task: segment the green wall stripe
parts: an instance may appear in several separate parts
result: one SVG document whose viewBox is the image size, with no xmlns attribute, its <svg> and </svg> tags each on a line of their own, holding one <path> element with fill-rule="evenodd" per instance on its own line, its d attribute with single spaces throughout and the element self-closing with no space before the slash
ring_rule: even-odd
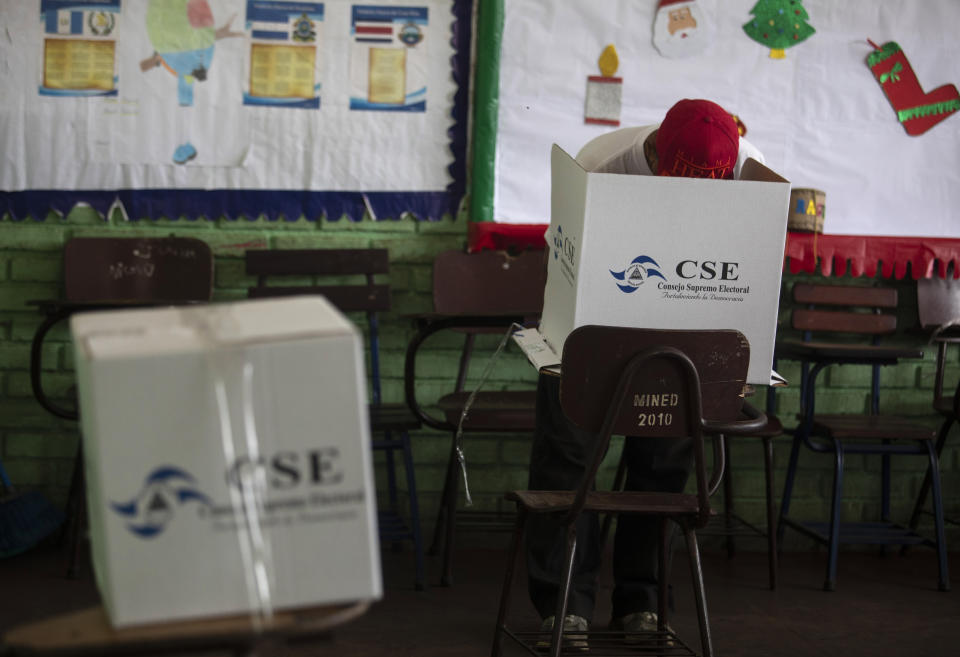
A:
<svg viewBox="0 0 960 657">
<path fill-rule="evenodd" d="M 500 54 L 504 16 L 504 0 L 479 0 L 477 24 L 475 76 L 472 175 L 470 187 L 470 218 L 475 221 L 493 221 L 496 142 L 498 123 L 499 78 Z"/>
</svg>

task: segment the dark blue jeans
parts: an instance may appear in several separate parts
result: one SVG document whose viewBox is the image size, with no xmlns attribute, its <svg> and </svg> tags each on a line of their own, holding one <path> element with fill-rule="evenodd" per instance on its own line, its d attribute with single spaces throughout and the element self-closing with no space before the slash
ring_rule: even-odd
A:
<svg viewBox="0 0 960 657">
<path fill-rule="evenodd" d="M 538 382 L 537 425 L 532 449 L 529 476 L 529 490 L 571 490 L 579 485 L 592 455 L 595 436 L 570 423 L 561 410 L 559 399 L 559 377 L 541 374 Z M 614 619 L 639 611 L 656 611 L 658 598 L 659 519 L 624 514 L 618 518 L 614 543 L 612 613 Z M 674 439 L 626 437 L 623 453 L 629 467 L 624 489 L 642 491 L 683 492 L 692 464 L 692 440 Z M 542 619 L 555 614 L 564 558 L 563 515 L 531 514 L 527 523 L 526 544 L 529 595 Z M 601 564 L 599 521 L 595 513 L 583 513 L 577 521 L 577 550 L 567 612 L 592 620 L 596 597 L 597 579 Z"/>
</svg>

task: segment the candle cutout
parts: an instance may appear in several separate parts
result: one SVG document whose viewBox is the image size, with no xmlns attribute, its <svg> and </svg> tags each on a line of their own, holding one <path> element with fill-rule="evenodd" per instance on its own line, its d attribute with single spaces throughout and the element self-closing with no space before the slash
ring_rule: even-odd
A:
<svg viewBox="0 0 960 657">
<path fill-rule="evenodd" d="M 620 122 L 622 87 L 622 78 L 614 76 L 619 68 L 619 59 L 616 49 L 612 43 L 605 47 L 598 60 L 600 75 L 588 75 L 587 82 L 584 123 L 614 126 L 619 126 Z"/>
</svg>

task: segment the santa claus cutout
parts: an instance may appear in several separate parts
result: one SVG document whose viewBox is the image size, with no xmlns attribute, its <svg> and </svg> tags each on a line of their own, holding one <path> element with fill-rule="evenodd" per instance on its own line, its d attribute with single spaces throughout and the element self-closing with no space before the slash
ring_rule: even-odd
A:
<svg viewBox="0 0 960 657">
<path fill-rule="evenodd" d="M 700 54 L 708 48 L 713 39 L 714 28 L 709 4 L 713 0 L 659 0 L 653 28 L 653 43 L 662 56 L 670 58 L 681 58 Z"/>
</svg>

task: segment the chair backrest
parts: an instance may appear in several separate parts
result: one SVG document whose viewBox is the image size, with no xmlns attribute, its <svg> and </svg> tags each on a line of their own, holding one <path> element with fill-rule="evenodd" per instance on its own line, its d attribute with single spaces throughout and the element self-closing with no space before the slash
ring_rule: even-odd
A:
<svg viewBox="0 0 960 657">
<path fill-rule="evenodd" d="M 947 344 L 960 342 L 960 281 L 953 279 L 930 278 L 917 280 L 917 295 L 919 322 L 923 329 L 934 331 L 934 336 L 938 338 L 934 391 L 934 407 L 945 404 L 944 378 L 946 367 Z M 953 409 L 954 416 L 960 417 L 960 380 L 955 389 L 947 392 L 952 396 L 949 407 Z"/>
<path fill-rule="evenodd" d="M 213 275 L 213 259 L 210 247 L 201 239 L 180 237 L 150 238 L 111 237 L 71 238 L 64 247 L 64 272 L 65 300 L 72 302 L 107 302 L 112 303 L 209 301 L 212 295 Z"/>
<path fill-rule="evenodd" d="M 749 343 L 740 332 L 733 330 L 683 330 L 637 329 L 602 326 L 585 326 L 572 331 L 564 344 L 561 369 L 560 401 L 565 413 L 573 423 L 590 432 L 599 432 L 617 391 L 620 377 L 633 357 L 644 351 L 670 348 L 685 354 L 696 370 L 699 389 L 700 407 L 691 410 L 692 398 L 682 393 L 682 373 L 673 359 L 654 358 L 628 382 L 629 404 L 617 410 L 612 427 L 612 434 L 647 436 L 689 436 L 694 429 L 687 424 L 692 416 L 698 426 L 701 419 L 716 422 L 731 422 L 740 417 L 749 356 Z"/>
<path fill-rule="evenodd" d="M 516 315 L 532 320 L 538 319 L 542 311 L 546 274 L 545 252 L 541 250 L 528 250 L 514 256 L 504 251 L 487 250 L 477 253 L 452 250 L 439 253 L 433 262 L 433 296 L 434 312 L 447 315 Z M 465 334 L 454 390 L 463 391 L 468 376 L 475 336 L 482 333 L 502 333 L 507 327 L 460 327 L 454 330 Z"/>
<path fill-rule="evenodd" d="M 379 363 L 379 325 L 377 313 L 391 308 L 389 285 L 375 282 L 375 275 L 389 273 L 389 255 L 387 249 L 279 249 L 275 250 L 249 250 L 245 255 L 247 275 L 257 276 L 258 286 L 248 288 L 248 298 L 258 298 L 312 294 L 322 295 L 343 312 L 366 312 L 367 332 L 370 359 L 370 380 L 373 404 L 381 403 L 381 389 Z M 268 285 L 268 279 L 283 277 L 285 285 Z M 331 278 L 330 282 L 321 282 L 319 278 Z"/>
<path fill-rule="evenodd" d="M 277 250 L 252 250 L 246 252 L 246 274 L 258 276 L 258 286 L 248 288 L 248 297 L 256 298 L 309 294 L 319 294 L 326 297 L 343 312 L 361 311 L 380 312 L 390 310 L 389 285 L 375 283 L 375 275 L 389 273 L 389 258 L 387 249 L 283 249 Z M 269 285 L 267 279 L 275 276 L 294 277 L 294 283 L 287 277 L 285 285 Z M 336 282 L 318 283 L 317 277 L 337 277 Z M 364 276 L 364 282 L 358 283 L 342 277 Z"/>
<path fill-rule="evenodd" d="M 707 477 L 703 440 L 706 421 L 732 422 L 739 418 L 749 359 L 749 344 L 741 333 L 731 330 L 702 331 L 642 329 L 596 326 L 584 326 L 573 330 L 564 344 L 561 367 L 560 401 L 565 414 L 575 424 L 598 435 L 592 460 L 578 491 L 572 514 L 581 509 L 609 445 L 611 434 L 645 437 L 692 438 L 697 491 L 703 523 L 709 515 L 709 495 L 712 484 Z M 708 419 L 705 408 L 714 416 Z"/>
<path fill-rule="evenodd" d="M 512 256 L 505 251 L 488 251 L 470 254 L 462 251 L 448 251 L 440 253 L 435 259 L 433 274 L 433 299 L 435 312 L 446 314 L 519 314 L 534 317 L 540 316 L 543 305 L 543 296 L 546 279 L 546 267 L 544 250 L 528 250 Z"/>
<path fill-rule="evenodd" d="M 798 283 L 793 287 L 793 298 L 797 305 L 792 312 L 791 326 L 808 333 L 819 332 L 831 332 L 878 336 L 891 334 L 896 331 L 897 319 L 895 314 L 887 312 L 896 308 L 898 301 L 897 289 L 882 287 L 804 284 Z"/>
</svg>

